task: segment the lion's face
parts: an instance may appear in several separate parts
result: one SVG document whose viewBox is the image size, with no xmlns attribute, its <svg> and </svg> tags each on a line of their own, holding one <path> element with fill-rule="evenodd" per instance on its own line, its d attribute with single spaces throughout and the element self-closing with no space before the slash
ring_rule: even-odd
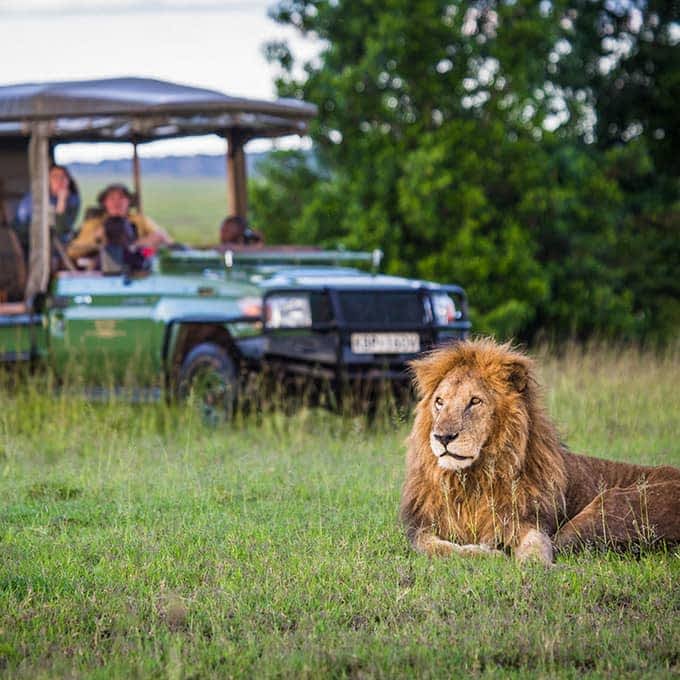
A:
<svg viewBox="0 0 680 680">
<path fill-rule="evenodd" d="M 437 349 L 411 363 L 415 384 L 420 397 L 412 437 L 419 442 L 419 449 L 425 456 L 431 451 L 440 467 L 447 470 L 459 470 L 470 468 L 488 451 L 492 451 L 497 463 L 500 452 L 504 456 L 501 463 L 517 467 L 522 465 L 529 423 L 527 406 L 533 397 L 530 387 L 531 359 L 511 349 L 510 345 L 498 345 L 489 339 L 457 343 Z"/>
<path fill-rule="evenodd" d="M 440 467 L 450 470 L 460 470 L 471 466 L 477 461 L 493 429 L 494 396 L 482 380 L 452 369 L 440 382 L 429 398 L 429 407 L 432 417 L 432 427 L 430 431 L 430 446 L 433 453 L 437 458 Z"/>
</svg>

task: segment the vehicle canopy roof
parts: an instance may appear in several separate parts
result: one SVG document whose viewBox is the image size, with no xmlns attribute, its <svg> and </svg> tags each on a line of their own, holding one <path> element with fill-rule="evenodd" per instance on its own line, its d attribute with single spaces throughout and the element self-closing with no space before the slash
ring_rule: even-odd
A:
<svg viewBox="0 0 680 680">
<path fill-rule="evenodd" d="M 29 137 L 32 132 L 32 123 L 48 121 L 50 137 L 63 141 L 110 141 L 141 142 L 190 135 L 219 134 L 224 136 L 237 129 L 244 140 L 256 138 L 306 133 L 308 120 L 316 115 L 317 107 L 305 102 L 289 99 L 270 101 L 230 96 L 217 91 L 148 78 L 125 77 L 95 80 L 35 83 L 0 86 L 0 137 Z"/>
</svg>

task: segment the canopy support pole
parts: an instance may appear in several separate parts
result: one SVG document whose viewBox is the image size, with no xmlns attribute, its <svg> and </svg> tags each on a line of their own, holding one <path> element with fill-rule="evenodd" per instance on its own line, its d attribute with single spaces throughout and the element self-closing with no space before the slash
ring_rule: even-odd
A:
<svg viewBox="0 0 680 680">
<path fill-rule="evenodd" d="M 140 161 L 138 154 L 138 146 L 136 141 L 133 141 L 133 177 L 134 191 L 136 199 L 136 206 L 139 213 L 142 213 L 142 203 L 141 184 Z"/>
<path fill-rule="evenodd" d="M 227 193 L 229 214 L 239 216 L 246 220 L 248 211 L 247 200 L 247 173 L 244 148 L 246 139 L 242 132 L 236 129 L 228 131 L 226 135 L 227 141 Z"/>
<path fill-rule="evenodd" d="M 29 302 L 39 293 L 46 292 L 49 284 L 51 255 L 50 236 L 50 226 L 48 222 L 49 198 L 49 177 L 50 155 L 48 131 L 47 123 L 39 122 L 32 125 L 28 148 L 29 164 L 29 172 L 31 180 L 32 210 L 32 218 L 30 226 L 29 245 L 29 273 L 26 290 L 26 298 Z"/>
</svg>

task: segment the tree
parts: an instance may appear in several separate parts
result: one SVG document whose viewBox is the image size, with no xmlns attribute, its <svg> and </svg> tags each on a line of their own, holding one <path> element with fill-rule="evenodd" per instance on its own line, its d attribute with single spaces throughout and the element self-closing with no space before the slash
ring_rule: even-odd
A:
<svg viewBox="0 0 680 680">
<path fill-rule="evenodd" d="M 562 87 L 573 93 L 578 92 L 595 113 L 593 137 L 599 148 L 606 149 L 626 145 L 636 138 L 643 138 L 658 173 L 677 176 L 680 169 L 680 133 L 677 123 L 677 102 L 680 95 L 680 65 L 678 55 L 680 28 L 677 2 L 673 0 L 623 0 L 600 2 L 573 0 L 562 5 L 566 36 L 570 44 L 569 53 L 561 60 L 558 78 Z"/>
<path fill-rule="evenodd" d="M 462 283 L 469 290 L 477 328 L 528 339 L 540 332 L 581 337 L 596 333 L 630 337 L 647 332 L 661 317 L 658 301 L 668 286 L 643 281 L 623 241 L 645 248 L 648 239 L 670 231 L 678 195 L 674 163 L 656 137 L 674 138 L 665 87 L 678 78 L 668 48 L 673 42 L 669 4 L 578 0 L 572 2 L 393 0 L 283 0 L 273 12 L 275 18 L 319 39 L 322 53 L 296 78 L 293 58 L 284 44 L 269 45 L 268 55 L 282 67 L 277 85 L 281 95 L 305 98 L 318 104 L 321 113 L 312 127 L 315 153 L 325 178 L 311 181 L 299 167 L 283 182 L 272 175 L 267 181 L 304 184 L 304 205 L 290 217 L 289 233 L 308 242 L 363 248 L 383 247 L 389 271 Z M 622 150 L 637 142 L 641 149 L 635 177 L 647 163 L 645 192 L 629 180 Z M 663 252 L 645 249 L 656 265 Z M 648 104 L 635 98 L 641 87 L 649 96 Z M 641 79 L 641 69 L 654 75 Z"/>
</svg>

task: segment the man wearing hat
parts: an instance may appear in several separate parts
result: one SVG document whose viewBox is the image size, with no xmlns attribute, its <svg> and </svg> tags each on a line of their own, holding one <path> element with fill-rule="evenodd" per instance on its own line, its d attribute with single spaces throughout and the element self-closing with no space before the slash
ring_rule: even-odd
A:
<svg viewBox="0 0 680 680">
<path fill-rule="evenodd" d="M 67 253 L 72 260 L 97 254 L 102 246 L 107 245 L 111 238 L 110 227 L 115 227 L 117 241 L 121 238 L 129 242 L 127 246 L 134 245 L 137 249 L 146 248 L 154 250 L 160 246 L 173 243 L 171 237 L 152 220 L 142 214 L 129 212 L 132 195 L 124 184 L 116 183 L 107 186 L 97 197 L 104 214 L 84 220 L 78 235 L 68 246 Z"/>
</svg>

